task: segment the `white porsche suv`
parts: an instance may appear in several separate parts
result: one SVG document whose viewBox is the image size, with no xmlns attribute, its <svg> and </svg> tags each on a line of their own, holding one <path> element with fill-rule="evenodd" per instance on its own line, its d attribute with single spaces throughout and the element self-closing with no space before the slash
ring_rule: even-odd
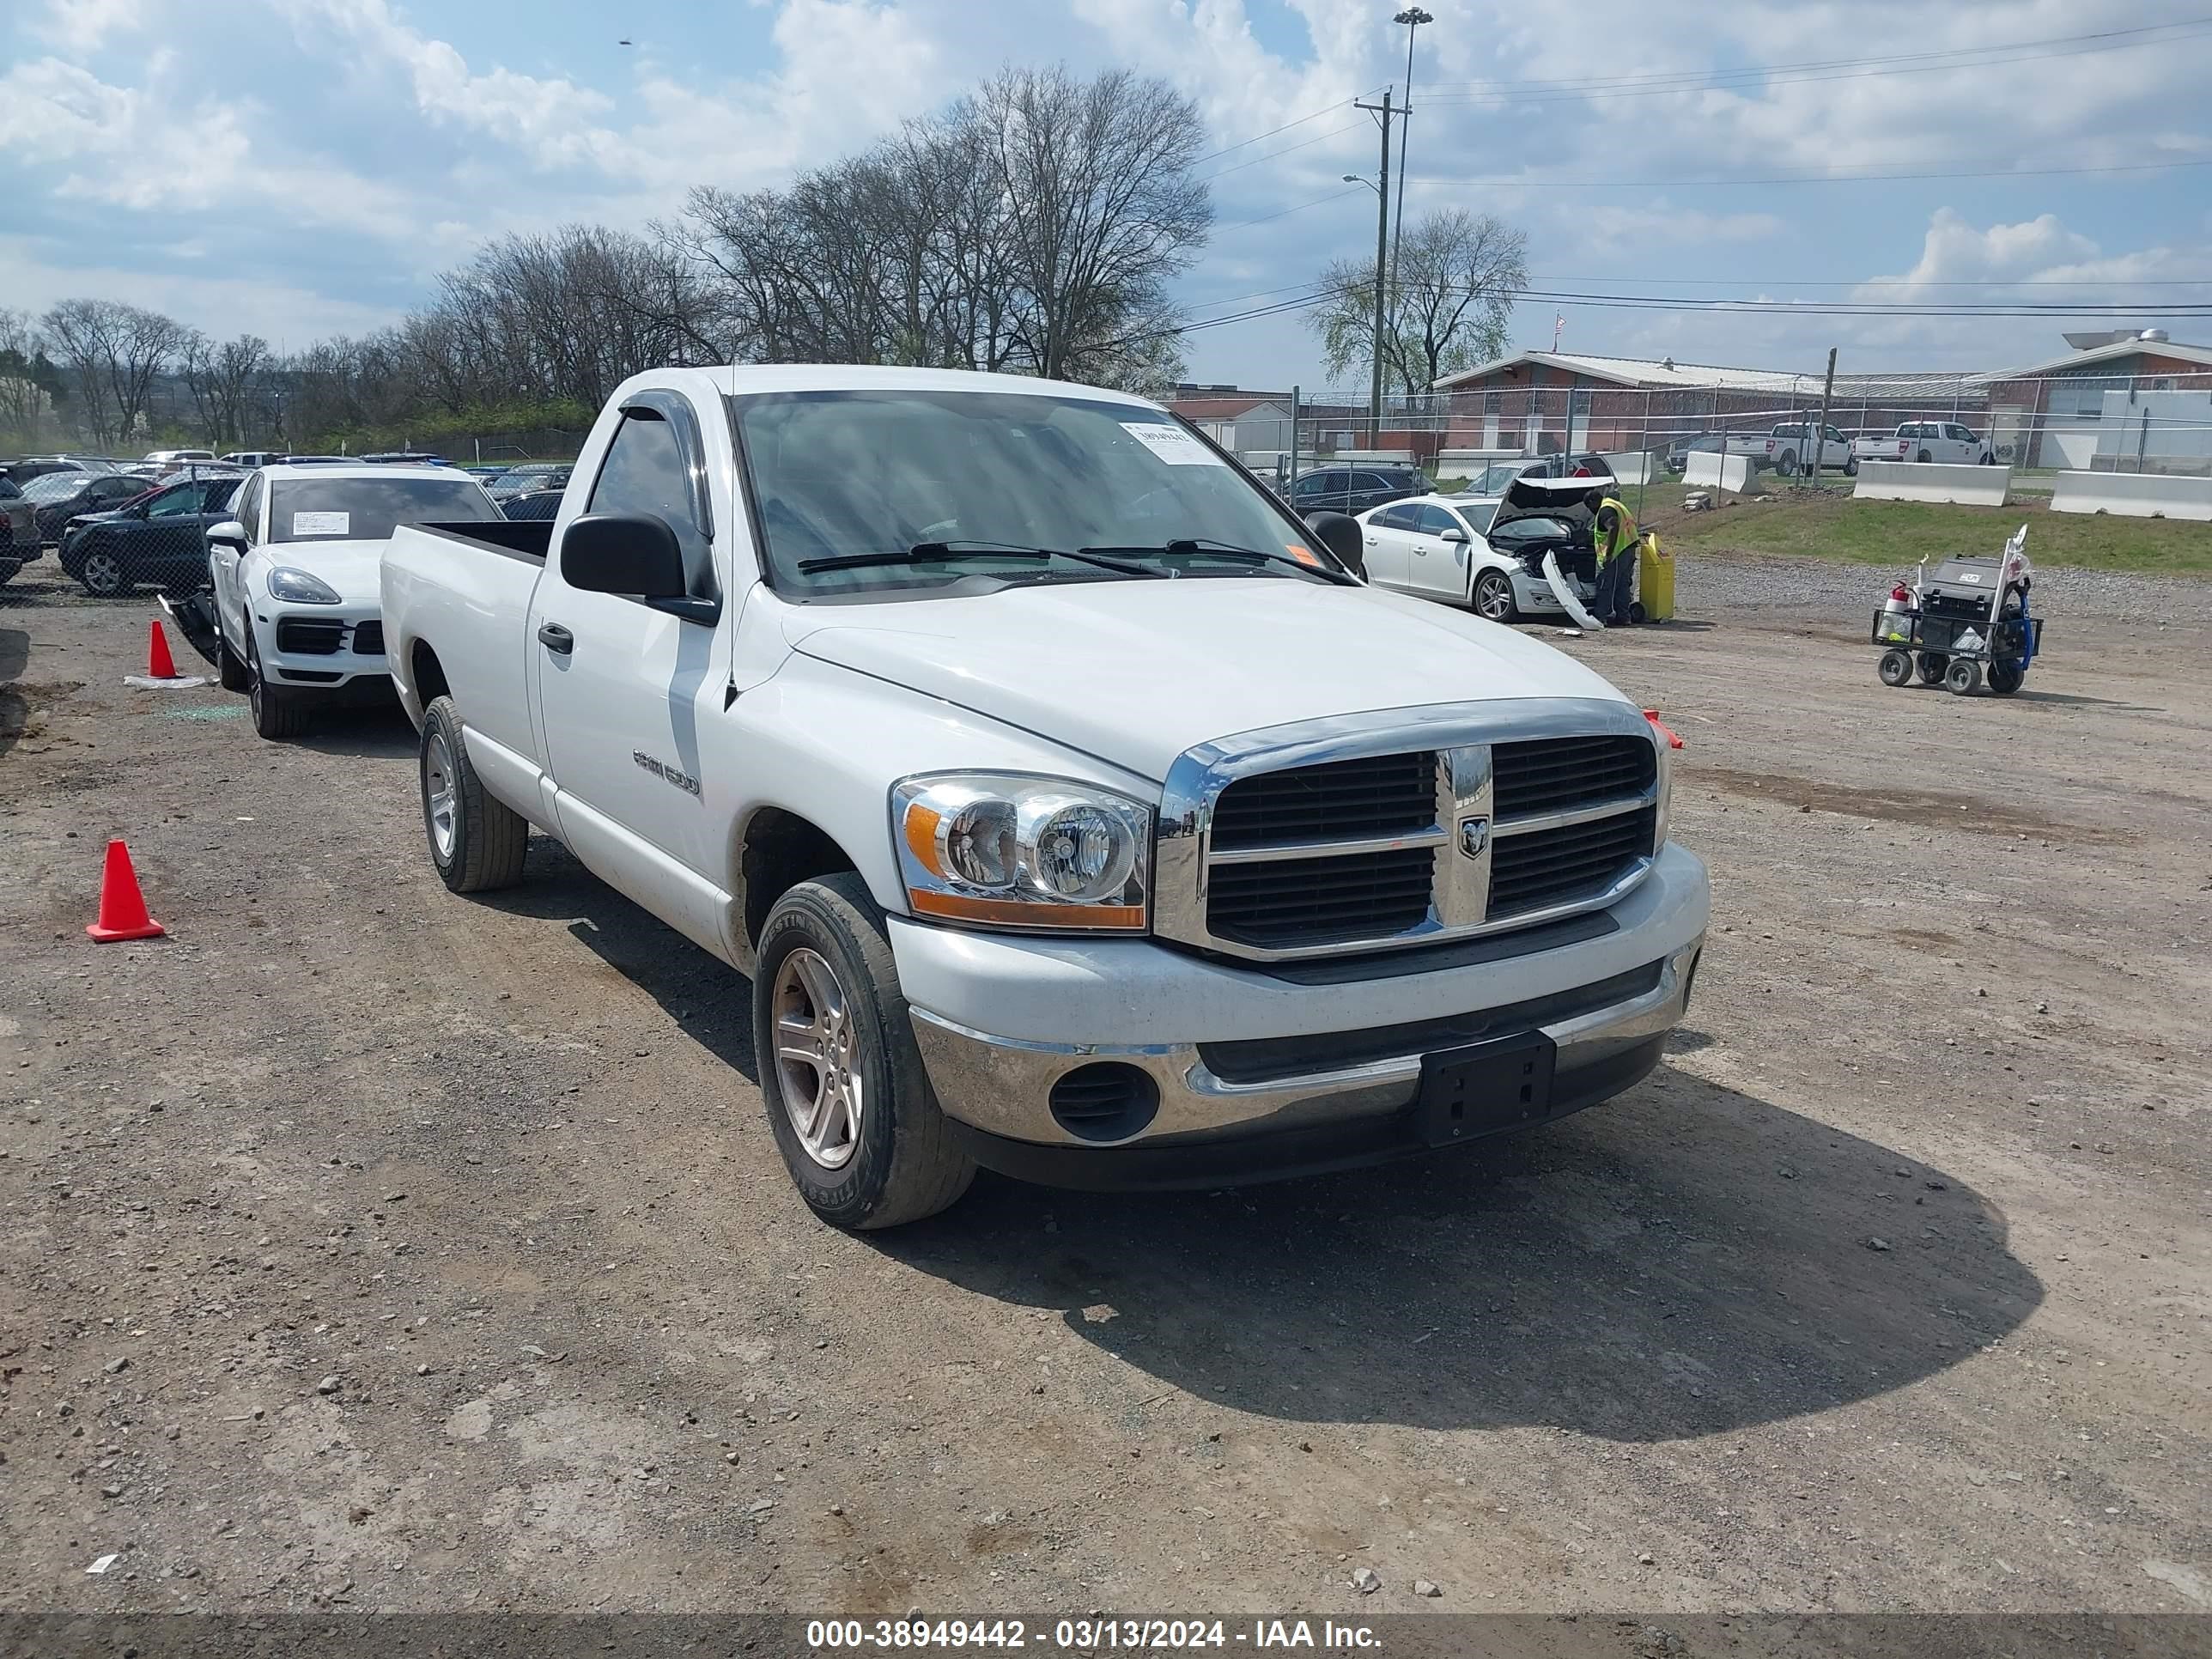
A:
<svg viewBox="0 0 2212 1659">
<path fill-rule="evenodd" d="M 234 518 L 207 531 L 221 684 L 249 693 L 256 732 L 271 740 L 297 736 L 316 702 L 391 694 L 381 622 L 380 568 L 384 545 L 399 523 L 504 523 L 502 513 L 478 482 L 446 466 L 326 465 L 261 467 L 238 491 Z"/>
</svg>

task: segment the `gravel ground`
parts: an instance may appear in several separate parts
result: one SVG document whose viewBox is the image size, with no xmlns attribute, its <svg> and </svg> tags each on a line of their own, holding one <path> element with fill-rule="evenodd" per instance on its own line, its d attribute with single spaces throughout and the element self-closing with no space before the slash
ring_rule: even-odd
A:
<svg viewBox="0 0 2212 1659">
<path fill-rule="evenodd" d="M 1674 831 L 1711 863 L 1717 915 L 1696 1002 L 1662 1070 L 1624 1098 L 1534 1135 L 1444 1160 L 1244 1192 L 1100 1198 L 987 1180 L 946 1216 L 888 1237 L 845 1237 L 812 1222 L 782 1175 L 752 1082 L 743 983 L 538 841 L 526 884 L 485 903 L 445 894 L 421 848 L 410 734 L 395 716 L 339 718 L 300 744 L 263 744 L 221 691 L 134 691 L 149 611 L 24 580 L 0 617 L 0 936 L 9 940 L 0 1116 L 0 1610 L 941 1610 L 2200 1611 L 2212 1606 L 2212 1309 L 2204 1009 L 2212 1000 L 2212 632 L 2109 623 L 2054 574 L 2049 659 L 2012 701 L 1883 690 L 1863 640 L 1870 572 L 1726 562 L 1684 571 L 1686 623 L 1563 642 L 1685 733 Z M 97 947 L 85 939 L 104 838 L 127 835 L 167 939 Z M 2171 608 L 2167 584 L 2096 583 Z"/>
<path fill-rule="evenodd" d="M 1683 557 L 1678 573 L 1679 601 L 1686 614 L 1700 605 L 1710 610 L 1793 611 L 1805 617 L 1831 617 L 1869 622 L 1904 568 L 1893 572 L 1882 568 L 1741 554 Z M 2170 626 L 2212 624 L 2212 580 L 2054 567 L 2037 571 L 2033 601 L 2038 612 L 2053 619 L 2093 618 Z M 1998 547 L 1968 553 L 1995 557 Z"/>
</svg>

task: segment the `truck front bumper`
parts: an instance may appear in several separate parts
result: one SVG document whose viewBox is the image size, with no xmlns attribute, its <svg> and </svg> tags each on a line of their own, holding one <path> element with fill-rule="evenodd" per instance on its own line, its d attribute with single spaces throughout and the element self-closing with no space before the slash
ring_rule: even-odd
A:
<svg viewBox="0 0 2212 1659">
<path fill-rule="evenodd" d="M 1275 973 L 1201 957 L 1146 940 L 1078 940 L 963 933 L 892 918 L 890 937 L 921 1051 L 938 1098 L 977 1162 L 1019 1177 L 1075 1188 L 1200 1187 L 1353 1166 L 1551 1121 L 1621 1093 L 1653 1069 L 1686 1006 L 1708 918 L 1708 883 L 1702 862 L 1670 843 L 1638 889 L 1606 912 L 1465 948 Z M 1469 1133 L 1441 1132 L 1426 1079 L 1440 1057 L 1474 1070 L 1509 1063 L 1535 1032 L 1549 1041 L 1549 1088 L 1529 1112 L 1482 1118 Z"/>
</svg>

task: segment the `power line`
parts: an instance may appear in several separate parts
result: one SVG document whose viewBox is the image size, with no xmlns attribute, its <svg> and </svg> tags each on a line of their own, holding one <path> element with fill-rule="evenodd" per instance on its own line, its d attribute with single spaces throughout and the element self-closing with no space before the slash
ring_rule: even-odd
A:
<svg viewBox="0 0 2212 1659">
<path fill-rule="evenodd" d="M 1354 130 L 1364 124 L 1356 121 L 1316 136 L 1200 176 L 1193 182 L 1204 182 L 1260 164 Z"/>
<path fill-rule="evenodd" d="M 1341 191 L 1255 218 L 1218 228 L 1214 234 L 1222 234 L 1267 222 L 1355 194 L 1358 187 Z"/>
<path fill-rule="evenodd" d="M 1195 159 L 1191 165 L 1195 167 L 1328 114 L 1352 106 L 1358 98 L 1370 95 L 1375 89 L 1361 93 L 1300 117 L 1268 131 L 1235 143 Z"/>
<path fill-rule="evenodd" d="M 1979 180 L 2148 173 L 2212 167 L 2212 158 L 2144 163 L 2068 167 L 1875 173 L 1814 173 L 1698 179 L 1516 179 L 1505 178 L 1467 178 L 1419 177 L 1410 182 L 1425 185 L 1531 190 L 1664 188 L 1974 179 Z"/>
<path fill-rule="evenodd" d="M 2166 44 L 2191 37 L 2212 24 L 2212 17 L 2202 16 L 2135 28 L 1927 52 L 1852 59 L 1838 59 L 1574 82 L 1501 81 L 1437 83 L 1427 100 L 1527 104 L 1596 98 L 1647 96 L 1757 84 L 1790 84 L 1891 74 L 1915 74 Z M 1499 91 L 1449 90 L 1453 88 L 1498 88 Z"/>
</svg>

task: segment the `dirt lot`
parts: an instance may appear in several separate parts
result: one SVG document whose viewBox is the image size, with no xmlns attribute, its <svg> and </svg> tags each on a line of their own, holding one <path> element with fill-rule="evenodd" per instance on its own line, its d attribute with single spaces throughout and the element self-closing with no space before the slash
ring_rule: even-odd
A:
<svg viewBox="0 0 2212 1659">
<path fill-rule="evenodd" d="M 538 842 L 527 884 L 487 903 L 446 895 L 420 844 L 410 732 L 396 716 L 337 719 L 301 746 L 261 744 L 224 693 L 133 691 L 150 604 L 96 605 L 29 574 L 0 611 L 1 978 L 0 1609 L 208 1609 L 1250 1610 L 2199 1609 L 2212 1606 L 2212 1265 L 2205 1011 L 2212 1003 L 2212 629 L 2067 621 L 2062 579 L 2047 582 L 2051 657 L 2011 702 L 1883 690 L 1857 617 L 1719 610 L 1686 625 L 1567 642 L 1685 733 L 1674 832 L 1711 863 L 1717 914 L 1697 1002 L 1662 1071 L 1625 1098 L 1534 1136 L 1447 1160 L 1241 1193 L 1102 1199 L 986 1179 L 949 1215 L 890 1237 L 843 1237 L 810 1218 L 780 1169 L 752 1081 L 743 982 Z M 127 835 L 167 940 L 107 946 L 86 940 L 104 839 Z"/>
</svg>

